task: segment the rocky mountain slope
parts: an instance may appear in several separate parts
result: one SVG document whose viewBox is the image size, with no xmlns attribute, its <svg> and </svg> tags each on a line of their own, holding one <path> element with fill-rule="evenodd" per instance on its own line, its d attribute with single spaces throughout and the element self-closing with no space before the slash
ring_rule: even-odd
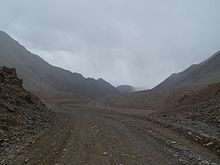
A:
<svg viewBox="0 0 220 165">
<path fill-rule="evenodd" d="M 206 87 L 208 85 L 220 82 L 220 51 L 216 52 L 216 53 L 206 60 L 199 64 L 195 64 L 191 66 L 182 72 L 173 74 L 164 81 L 154 88 L 156 90 L 160 90 L 178 88 L 187 88 L 191 89 L 200 88 Z"/>
<path fill-rule="evenodd" d="M 0 31 L 0 65 L 16 68 L 18 74 L 24 81 L 24 87 L 27 89 L 37 93 L 65 94 L 65 93 L 85 96 L 94 99 L 108 95 L 114 94 L 118 93 L 117 89 L 109 83 L 102 79 L 96 80 L 92 78 L 85 78 L 80 74 L 71 72 L 51 65 L 38 56 L 33 54 L 27 50 L 21 45 L 4 32 Z"/>
<path fill-rule="evenodd" d="M 171 109 L 161 112 L 159 112 L 153 115 L 153 119 L 155 119 L 164 125 L 175 129 L 182 132 L 186 135 L 201 143 L 208 148 L 220 154 L 220 96 L 220 83 L 218 83 L 196 92 L 192 92 L 180 98 L 178 102 Z"/>
<path fill-rule="evenodd" d="M 174 103 L 179 100 L 177 99 L 190 91 L 195 91 L 203 88 L 208 86 L 208 85 L 220 82 L 220 51 L 219 51 L 203 62 L 197 65 L 193 65 L 184 71 L 178 74 L 174 74 L 168 78 L 163 82 L 154 88 L 150 90 L 143 91 L 123 94 L 105 97 L 100 99 L 99 102 L 106 105 L 110 106 L 130 108 L 145 109 L 157 110 L 166 109 L 170 107 Z"/>
<path fill-rule="evenodd" d="M 21 151 L 22 147 L 26 144 L 31 142 L 31 137 L 37 133 L 50 125 L 54 117 L 54 114 L 48 110 L 44 104 L 36 97 L 32 94 L 24 89 L 22 85 L 23 81 L 17 78 L 15 69 L 11 69 L 4 67 L 0 67 L 0 128 L 0 164 L 7 164 L 7 161 L 13 158 L 17 153 Z"/>
</svg>

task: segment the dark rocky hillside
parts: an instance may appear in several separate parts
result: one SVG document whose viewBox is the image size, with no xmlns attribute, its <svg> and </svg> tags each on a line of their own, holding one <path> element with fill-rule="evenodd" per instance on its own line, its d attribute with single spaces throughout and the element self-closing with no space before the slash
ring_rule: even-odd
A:
<svg viewBox="0 0 220 165">
<path fill-rule="evenodd" d="M 110 84 L 102 79 L 96 80 L 92 78 L 84 78 L 81 74 L 77 73 L 73 73 L 71 72 L 51 65 L 38 56 L 33 54 L 27 50 L 21 45 L 7 34 L 1 31 L 0 32 L 0 65 L 16 68 L 18 74 L 24 81 L 24 87 L 29 90 L 33 91 L 34 93 L 67 94 L 80 95 L 94 99 L 108 95 L 117 94 L 118 90 Z"/>
<path fill-rule="evenodd" d="M 48 110 L 44 104 L 36 97 L 32 94 L 24 89 L 22 85 L 23 81 L 17 78 L 15 69 L 11 69 L 4 67 L 0 67 L 0 160 L 1 164 L 7 164 L 7 161 L 13 158 L 16 154 L 22 150 L 23 145 L 32 142 L 32 136 L 38 132 L 44 129 L 50 125 L 54 117 L 54 114 Z"/>
<path fill-rule="evenodd" d="M 220 155 L 220 83 L 218 83 L 196 92 L 192 92 L 179 98 L 179 101 L 171 109 L 161 112 L 156 113 L 153 118 L 167 126 L 181 131 L 188 136 L 201 143 L 205 146 L 212 150 L 216 152 Z"/>
</svg>

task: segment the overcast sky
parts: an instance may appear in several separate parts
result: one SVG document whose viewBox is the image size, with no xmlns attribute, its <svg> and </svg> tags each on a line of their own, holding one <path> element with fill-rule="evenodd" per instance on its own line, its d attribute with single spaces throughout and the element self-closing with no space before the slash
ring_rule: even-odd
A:
<svg viewBox="0 0 220 165">
<path fill-rule="evenodd" d="M 193 63 L 198 63 L 205 59 L 220 48 L 220 0 L 1 0 L 0 11 L 0 29 L 8 33 L 31 51 L 39 55 L 51 64 L 65 68 L 82 74 L 86 77 L 103 78 L 116 86 L 122 84 L 129 84 L 138 87 L 150 88 L 154 86 L 174 72 L 178 72 L 184 69 Z"/>
</svg>

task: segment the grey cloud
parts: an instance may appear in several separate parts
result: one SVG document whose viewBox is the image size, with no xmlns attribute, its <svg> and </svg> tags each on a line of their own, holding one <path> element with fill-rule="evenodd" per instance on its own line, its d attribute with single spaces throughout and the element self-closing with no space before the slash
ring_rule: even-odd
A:
<svg viewBox="0 0 220 165">
<path fill-rule="evenodd" d="M 0 7 L 0 27 L 18 40 L 32 51 L 40 56 L 52 64 L 69 69 L 74 72 L 79 72 L 86 76 L 95 78 L 102 77 L 114 85 L 127 84 L 149 88 L 154 86 L 173 72 L 177 72 L 187 67 L 191 64 L 200 62 L 220 48 L 220 0 L 166 0 L 92 0 L 64 0 L 60 1 L 56 0 L 40 0 L 36 1 L 26 0 L 9 0 L 2 3 Z"/>
</svg>

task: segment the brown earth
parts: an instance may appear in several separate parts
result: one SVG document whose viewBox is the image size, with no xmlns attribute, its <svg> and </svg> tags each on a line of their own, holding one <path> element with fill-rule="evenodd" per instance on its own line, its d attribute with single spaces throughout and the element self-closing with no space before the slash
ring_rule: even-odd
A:
<svg viewBox="0 0 220 165">
<path fill-rule="evenodd" d="M 101 108 L 85 105 L 86 106 L 72 104 L 69 102 L 55 104 L 48 102 L 48 106 L 52 108 L 57 114 L 57 124 L 46 132 L 37 138 L 35 142 L 27 147 L 11 164 L 18 165 L 26 164 L 31 165 L 100 165 L 106 164 L 113 165 L 165 165 L 169 164 L 174 165 L 183 164 L 187 165 L 192 164 L 197 165 L 218 165 L 220 161 L 218 156 L 203 146 L 189 140 L 185 137 L 176 132 L 149 121 L 125 114 L 121 114 L 109 108 Z"/>
<path fill-rule="evenodd" d="M 219 85 L 212 86 L 199 92 L 184 96 L 176 106 L 177 110 L 166 111 L 153 118 L 152 114 L 155 110 L 133 109 L 108 107 L 102 107 L 88 103 L 89 100 L 82 98 L 75 99 L 71 98 L 66 99 L 62 98 L 56 98 L 44 100 L 47 105 L 54 113 L 50 112 L 45 105 L 39 99 L 29 92 L 25 91 L 22 85 L 22 80 L 18 79 L 16 75 L 15 69 L 9 69 L 5 67 L 0 67 L 0 136 L 0 165 L 21 165 L 25 164 L 34 165 L 101 165 L 105 164 L 114 165 L 162 165 L 166 164 L 177 165 L 216 165 L 220 164 L 219 147 L 219 90 Z M 211 141 L 205 141 L 204 145 L 195 140 L 188 137 L 180 131 L 183 125 L 188 123 L 187 127 L 196 130 L 208 132 Z M 173 130 L 163 121 L 168 121 L 174 125 L 181 123 L 181 127 L 177 127 Z M 196 134 L 196 140 L 202 137 Z M 190 135 L 194 135 L 194 131 L 190 131 Z"/>
</svg>

